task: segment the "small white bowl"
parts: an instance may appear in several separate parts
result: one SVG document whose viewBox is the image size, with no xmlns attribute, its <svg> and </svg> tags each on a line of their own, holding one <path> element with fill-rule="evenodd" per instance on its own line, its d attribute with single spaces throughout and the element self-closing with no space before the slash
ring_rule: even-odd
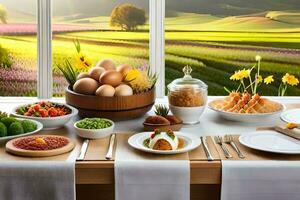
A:
<svg viewBox="0 0 300 200">
<path fill-rule="evenodd" d="M 20 105 L 13 109 L 12 113 L 11 114 L 16 117 L 20 118 L 29 119 L 35 120 L 43 124 L 43 129 L 48 130 L 57 129 L 62 127 L 69 122 L 72 118 L 78 114 L 78 110 L 75 108 L 66 104 L 53 102 L 54 103 L 60 105 L 62 105 L 70 109 L 71 111 L 71 113 L 63 116 L 51 117 L 40 117 L 26 116 L 18 114 L 17 114 L 16 110 L 21 107 L 24 106 L 28 105 L 29 104 Z"/>
<path fill-rule="evenodd" d="M 195 124 L 199 123 L 200 116 L 201 116 L 204 111 L 204 110 L 206 106 L 192 107 L 182 107 L 174 106 L 170 104 L 169 103 L 169 107 L 171 111 L 173 114 L 183 120 L 183 124 Z"/>
<path fill-rule="evenodd" d="M 76 126 L 78 122 L 82 121 L 81 120 L 74 123 L 74 127 L 78 136 L 83 138 L 92 139 L 97 139 L 104 138 L 109 136 L 113 133 L 114 127 L 115 126 L 114 122 L 108 119 L 104 119 L 112 123 L 112 125 L 110 127 L 101 129 L 87 129 L 79 128 Z"/>
</svg>

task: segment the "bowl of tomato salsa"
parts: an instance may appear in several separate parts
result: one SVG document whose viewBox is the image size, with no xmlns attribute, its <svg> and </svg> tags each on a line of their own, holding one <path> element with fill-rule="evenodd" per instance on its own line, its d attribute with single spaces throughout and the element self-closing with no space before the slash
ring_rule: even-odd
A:
<svg viewBox="0 0 300 200">
<path fill-rule="evenodd" d="M 47 101 L 39 101 L 41 102 L 37 102 L 30 104 L 20 105 L 13 109 L 12 114 L 13 116 L 21 118 L 32 119 L 38 121 L 42 123 L 44 127 L 44 129 L 56 129 L 61 127 L 68 123 L 72 118 L 78 114 L 78 110 L 75 108 L 66 104 Z"/>
</svg>

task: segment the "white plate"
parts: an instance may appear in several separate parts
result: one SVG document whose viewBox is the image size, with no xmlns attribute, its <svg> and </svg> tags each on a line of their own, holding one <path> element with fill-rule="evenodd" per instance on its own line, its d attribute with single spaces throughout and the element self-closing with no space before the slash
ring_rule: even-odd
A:
<svg viewBox="0 0 300 200">
<path fill-rule="evenodd" d="M 293 123 L 300 124 L 300 109 L 290 109 L 292 110 L 288 110 L 282 113 L 281 115 L 281 119 L 286 122 L 289 123 Z"/>
<path fill-rule="evenodd" d="M 144 132 L 133 135 L 128 140 L 129 145 L 136 149 L 146 152 L 158 154 L 175 154 L 187 152 L 192 150 L 198 147 L 201 143 L 200 137 L 197 137 L 190 134 L 179 132 L 175 132 L 178 138 L 184 139 L 185 143 L 185 147 L 181 149 L 175 150 L 155 150 L 148 148 L 143 145 L 144 140 L 150 137 L 150 135 L 154 132 Z"/>
<path fill-rule="evenodd" d="M 269 130 L 265 130 L 267 131 L 257 131 L 249 133 L 243 134 L 239 137 L 239 139 L 240 143 L 250 148 L 263 151 L 275 153 L 288 154 L 300 154 L 300 141 L 282 134 L 275 131 Z"/>
<path fill-rule="evenodd" d="M 225 119 L 233 121 L 244 122 L 259 122 L 267 120 L 272 120 L 277 119 L 279 118 L 281 113 L 285 110 L 285 107 L 282 103 L 282 109 L 276 112 L 266 113 L 249 114 L 245 113 L 237 113 L 222 111 L 215 108 L 211 106 L 211 102 L 212 103 L 211 101 L 208 106 L 210 109 L 218 113 L 218 115 L 219 115 Z"/>
<path fill-rule="evenodd" d="M 10 136 L 0 137 L 0 142 L 4 142 L 12 139 L 20 137 L 34 134 L 42 130 L 43 128 L 43 124 L 37 121 L 29 119 L 17 118 L 19 120 L 28 120 L 33 122 L 37 125 L 37 129 L 34 131 L 22 134 Z"/>
</svg>

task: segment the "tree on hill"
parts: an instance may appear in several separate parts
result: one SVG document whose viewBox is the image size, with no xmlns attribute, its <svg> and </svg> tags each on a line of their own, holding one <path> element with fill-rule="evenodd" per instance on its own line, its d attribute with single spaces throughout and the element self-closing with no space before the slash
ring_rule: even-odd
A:
<svg viewBox="0 0 300 200">
<path fill-rule="evenodd" d="M 117 27 L 121 27 L 122 30 L 131 31 L 132 31 L 136 30 L 139 25 L 143 25 L 146 23 L 147 19 L 146 15 L 144 10 L 137 7 L 131 4 L 126 3 L 117 6 L 113 9 L 110 18 L 110 25 L 113 26 Z"/>
<path fill-rule="evenodd" d="M 4 6 L 0 4 L 0 19 L 2 23 L 6 24 L 7 22 L 7 10 Z"/>
</svg>

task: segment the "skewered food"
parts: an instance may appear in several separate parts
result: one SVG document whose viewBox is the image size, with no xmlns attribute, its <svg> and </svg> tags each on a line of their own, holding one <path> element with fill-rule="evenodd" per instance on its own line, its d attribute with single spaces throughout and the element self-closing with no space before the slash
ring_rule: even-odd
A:
<svg viewBox="0 0 300 200">
<path fill-rule="evenodd" d="M 257 113 L 270 113 L 279 111 L 282 109 L 282 105 L 280 104 L 267 99 L 263 98 L 258 94 L 252 95 L 248 93 L 231 92 L 229 96 L 221 100 L 211 102 L 211 107 L 221 111 L 237 113 L 246 113 L 250 114 Z"/>
</svg>

